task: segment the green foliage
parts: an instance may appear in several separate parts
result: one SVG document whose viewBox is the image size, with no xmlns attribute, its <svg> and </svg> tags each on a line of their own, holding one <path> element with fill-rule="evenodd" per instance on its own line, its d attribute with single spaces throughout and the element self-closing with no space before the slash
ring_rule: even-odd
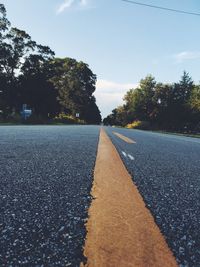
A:
<svg viewBox="0 0 200 267">
<path fill-rule="evenodd" d="M 100 113 L 96 104 L 96 100 L 93 94 L 95 90 L 96 79 L 96 75 L 90 70 L 88 65 L 82 62 L 79 62 L 74 59 L 69 58 L 61 59 L 57 58 L 52 61 L 52 65 L 54 66 L 55 74 L 51 79 L 51 81 L 57 90 L 58 92 L 58 98 L 57 98 L 63 112 L 66 112 L 75 116 L 76 112 L 80 114 L 80 118 L 88 123 L 95 123 L 99 124 L 101 122 L 101 118 Z"/>
<path fill-rule="evenodd" d="M 192 109 L 197 112 L 200 112 L 200 85 L 198 85 L 194 87 L 191 94 L 190 98 L 189 103 Z"/>
<path fill-rule="evenodd" d="M 110 115 L 106 118 L 104 118 L 103 123 L 106 125 L 110 125 L 125 126 L 126 124 L 127 111 L 126 111 L 124 106 L 119 106 L 118 108 L 114 109 Z"/>
<path fill-rule="evenodd" d="M 19 77 L 19 90 L 20 100 L 19 102 L 20 108 L 24 102 L 34 109 L 34 113 L 38 116 L 49 118 L 53 118 L 60 110 L 59 105 L 57 99 L 58 94 L 56 89 L 50 81 L 50 79 L 54 73 L 51 64 L 51 52 L 50 52 L 47 60 L 47 53 L 38 55 L 30 55 L 26 60 L 22 68 L 22 73 Z"/>
<path fill-rule="evenodd" d="M 1 41 L 4 35 L 4 32 L 7 30 L 10 25 L 10 23 L 6 17 L 6 9 L 4 5 L 2 4 L 0 4 L 0 37 Z"/>
<path fill-rule="evenodd" d="M 81 120 L 80 119 L 68 114 L 62 113 L 61 113 L 55 117 L 53 121 L 57 123 L 70 124 L 85 124 L 85 121 Z"/>
<path fill-rule="evenodd" d="M 139 86 L 135 89 L 130 89 L 124 96 L 125 105 L 123 107 L 123 111 L 120 107 L 113 110 L 111 114 L 103 120 L 105 124 L 125 126 L 126 125 L 130 128 L 137 128 L 150 129 L 148 128 L 174 131 L 195 132 L 200 131 L 200 86 L 195 86 L 191 78 L 188 73 L 184 71 L 183 75 L 178 83 L 170 84 L 156 83 L 155 78 L 150 75 L 140 81 Z"/>
<path fill-rule="evenodd" d="M 154 118 L 155 108 L 154 98 L 156 83 L 155 78 L 150 75 L 149 74 L 146 78 L 141 80 L 138 88 L 129 90 L 123 99 L 126 101 L 125 107 L 126 106 L 130 113 L 138 119 L 141 120 L 145 120 L 152 119 Z"/>
<path fill-rule="evenodd" d="M 152 127 L 150 127 L 150 123 L 146 121 L 142 121 L 136 120 L 137 121 L 133 121 L 133 122 L 126 125 L 126 128 L 131 129 L 137 129 L 148 130 Z"/>
<path fill-rule="evenodd" d="M 7 122 L 12 122 L 10 123 L 18 124 L 22 122 L 21 116 L 17 113 L 14 112 L 10 114 L 9 115 L 7 119 Z"/>
<path fill-rule="evenodd" d="M 100 112 L 96 104 L 96 100 L 93 94 L 95 90 L 96 80 L 96 75 L 92 73 L 88 65 L 83 62 L 79 62 L 74 59 L 68 58 L 60 59 L 54 57 L 54 53 L 49 47 L 38 44 L 32 40 L 30 35 L 24 31 L 14 27 L 12 27 L 6 16 L 6 10 L 3 4 L 0 4 L 0 102 L 1 118 L 5 121 L 11 119 L 10 114 L 14 112 L 19 114 L 23 104 L 27 104 L 33 111 L 33 115 L 27 121 L 39 121 L 43 122 L 53 118 L 62 111 L 74 117 L 76 113 L 80 113 L 80 119 L 92 124 L 101 123 L 101 117 Z"/>
</svg>

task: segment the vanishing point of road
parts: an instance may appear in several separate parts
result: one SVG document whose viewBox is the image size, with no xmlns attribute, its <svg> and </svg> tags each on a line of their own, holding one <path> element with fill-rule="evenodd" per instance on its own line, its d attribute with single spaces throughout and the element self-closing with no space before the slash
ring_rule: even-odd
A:
<svg viewBox="0 0 200 267">
<path fill-rule="evenodd" d="M 0 267 L 34 266 L 39 267 L 53 266 L 128 267 L 165 266 L 200 267 L 200 139 L 118 128 L 93 126 L 0 126 Z"/>
</svg>

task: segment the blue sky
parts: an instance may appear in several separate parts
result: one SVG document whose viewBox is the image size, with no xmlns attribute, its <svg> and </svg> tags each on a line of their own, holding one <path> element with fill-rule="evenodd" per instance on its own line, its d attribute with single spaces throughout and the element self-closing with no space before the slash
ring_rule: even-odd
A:
<svg viewBox="0 0 200 267">
<path fill-rule="evenodd" d="M 9 20 L 13 25 L 27 31 L 35 41 L 44 45 L 49 45 L 55 52 L 57 57 L 72 57 L 87 62 L 98 78 L 97 87 L 95 95 L 103 117 L 110 113 L 113 108 L 122 103 L 123 96 L 128 89 L 137 85 L 140 80 L 148 74 L 154 75 L 157 81 L 170 82 L 178 81 L 184 70 L 188 71 L 195 81 L 199 83 L 200 77 L 200 35 L 199 31 L 200 25 L 200 17 L 180 14 L 129 4 L 119 0 L 24 0 L 4 0 L 0 2 L 6 5 Z M 180 9 L 200 13 L 200 0 L 138 0 L 138 2 L 163 6 L 170 8 Z"/>
</svg>

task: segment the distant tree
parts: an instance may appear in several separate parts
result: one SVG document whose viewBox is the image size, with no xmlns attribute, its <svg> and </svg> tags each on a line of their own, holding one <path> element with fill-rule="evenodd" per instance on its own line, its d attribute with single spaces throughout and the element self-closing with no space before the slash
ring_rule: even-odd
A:
<svg viewBox="0 0 200 267">
<path fill-rule="evenodd" d="M 178 83 L 173 84 L 172 89 L 171 99 L 169 109 L 170 109 L 172 114 L 173 114 L 171 118 L 172 119 L 171 124 L 173 129 L 182 131 L 183 129 L 187 130 L 188 125 L 190 120 L 191 120 L 191 114 L 190 110 L 189 101 L 194 85 L 192 79 L 187 72 L 184 71 L 183 75 Z"/>
<path fill-rule="evenodd" d="M 200 85 L 195 85 L 190 96 L 189 102 L 190 110 L 191 118 L 190 116 L 190 121 L 192 125 L 191 125 L 193 130 L 197 132 L 200 132 Z"/>
<path fill-rule="evenodd" d="M 21 108 L 23 103 L 30 105 L 35 111 L 38 114 L 47 116 L 47 114 L 55 114 L 56 91 L 48 80 L 50 77 L 49 66 L 49 62 L 54 56 L 54 52 L 47 46 L 38 45 L 35 41 L 32 40 L 29 34 L 21 30 L 10 26 L 10 22 L 6 19 L 6 10 L 4 6 L 0 4 L 0 71 L 1 89 L 2 93 L 0 93 L 1 103 L 2 103 L 0 109 L 3 110 L 4 117 L 11 113 L 13 109 L 18 112 Z"/>
<path fill-rule="evenodd" d="M 95 89 L 96 79 L 96 75 L 89 69 L 88 65 L 82 62 L 79 62 L 74 59 L 69 58 L 61 59 L 56 58 L 53 62 L 55 69 L 55 76 L 51 80 L 54 85 L 58 91 L 58 100 L 61 107 L 62 111 L 69 113 L 75 116 L 76 112 L 80 114 L 80 118 L 86 121 L 93 117 L 93 122 L 95 113 L 96 115 L 96 121 L 99 122 L 99 118 L 100 114 L 98 110 L 95 105 L 95 99 L 93 96 Z M 93 111 L 93 115 L 88 116 Z"/>
<path fill-rule="evenodd" d="M 106 125 L 119 125 L 117 121 L 116 120 L 117 109 L 112 110 L 112 113 L 107 116 L 107 117 L 103 119 L 103 123 Z"/>
<path fill-rule="evenodd" d="M 95 90 L 96 79 L 96 75 L 93 74 L 88 65 L 82 62 L 78 62 L 74 59 L 67 58 L 63 59 L 54 59 L 55 54 L 49 47 L 40 45 L 31 39 L 30 35 L 24 31 L 11 26 L 6 16 L 6 10 L 4 5 L 0 3 L 0 110 L 3 110 L 3 117 L 6 118 L 12 113 L 21 111 L 22 104 L 26 104 L 32 108 L 36 116 L 45 117 L 53 117 L 61 111 L 67 112 L 75 116 L 76 112 L 80 114 L 80 118 L 90 123 L 101 123 L 101 117 L 100 112 L 96 104 L 96 100 L 93 94 Z"/>
<path fill-rule="evenodd" d="M 125 103 L 124 108 L 126 115 L 126 119 L 127 123 L 132 122 L 135 118 L 135 104 L 134 106 L 135 100 L 135 94 L 136 96 L 135 90 L 138 90 L 136 89 L 132 89 L 128 90 L 123 99 Z"/>
<path fill-rule="evenodd" d="M 176 131 L 200 131 L 200 86 L 195 86 L 193 80 L 185 70 L 180 80 L 178 83 L 170 84 L 156 83 L 155 78 L 150 75 L 140 81 L 138 88 L 129 90 L 124 97 L 125 104 L 123 108 L 124 112 L 118 108 L 114 109 L 111 114 L 104 119 L 104 123 L 111 124 L 122 125 L 126 122 L 130 123 L 136 120 L 147 121 L 152 128 L 155 128 Z"/>
<path fill-rule="evenodd" d="M 132 115 L 132 120 L 135 119 L 142 120 L 146 121 L 153 120 L 155 115 L 155 105 L 154 98 L 156 83 L 155 78 L 150 75 L 149 74 L 146 78 L 141 80 L 138 88 L 129 90 L 125 96 L 124 98 L 125 102 L 125 106 L 129 111 L 128 113 Z"/>
<path fill-rule="evenodd" d="M 155 122 L 158 127 L 164 129 L 168 129 L 174 125 L 174 109 L 173 94 L 174 88 L 173 90 L 174 85 L 168 84 L 158 83 L 156 86 L 154 98 L 155 108 Z"/>
<path fill-rule="evenodd" d="M 180 100 L 184 103 L 186 103 L 189 99 L 191 95 L 192 91 L 194 87 L 194 83 L 192 79 L 193 78 L 189 76 L 189 73 L 185 72 L 187 71 L 184 71 L 182 76 L 181 79 L 178 84 L 175 84 L 180 88 L 177 88 L 179 92 L 179 94 L 177 94 L 177 97 L 179 96 L 180 99 L 176 98 L 178 99 L 176 100 Z"/>
<path fill-rule="evenodd" d="M 194 87 L 191 94 L 189 102 L 192 109 L 198 112 L 200 112 L 200 85 L 198 85 L 194 86 Z"/>
<path fill-rule="evenodd" d="M 6 38 L 4 44 L 3 42 L 4 50 L 4 55 L 1 59 L 1 63 L 3 66 L 5 71 L 9 77 L 11 81 L 15 79 L 16 70 L 17 71 L 19 71 L 23 63 L 23 61 L 26 57 L 29 52 L 34 50 L 36 44 L 33 40 L 32 42 L 30 35 L 29 35 L 24 31 L 20 30 L 16 28 L 11 28 L 4 38 Z"/>
<path fill-rule="evenodd" d="M 87 106 L 87 107 L 84 112 L 84 117 L 85 121 L 89 124 L 100 124 L 102 120 L 100 112 L 98 106 L 96 104 L 96 100 L 94 96 L 92 96 Z"/>
<path fill-rule="evenodd" d="M 6 16 L 6 10 L 4 5 L 2 4 L 0 4 L 0 108 L 1 112 L 4 111 L 7 111 L 8 107 L 6 99 L 6 94 L 8 86 L 9 88 L 8 78 L 3 65 L 1 62 L 4 60 L 5 52 L 4 44 L 4 40 L 6 32 L 10 26 L 10 22 L 8 20 Z M 2 116 L 4 117 L 5 116 L 4 112 L 3 112 Z"/>
<path fill-rule="evenodd" d="M 53 85 L 50 80 L 54 74 L 54 70 L 52 66 L 51 61 L 53 58 L 54 53 L 50 48 L 46 47 L 38 46 L 41 48 L 37 50 L 37 54 L 32 54 L 27 57 L 21 69 L 21 75 L 19 76 L 20 90 L 20 100 L 19 104 L 20 106 L 24 103 L 28 104 L 33 109 L 36 116 L 40 116 L 45 118 L 50 117 L 54 117 L 59 111 L 59 105 L 57 99 L 57 95 L 58 97 L 57 91 Z"/>
<path fill-rule="evenodd" d="M 1 42 L 4 37 L 4 35 L 5 31 L 9 28 L 7 27 L 10 27 L 10 23 L 6 16 L 6 9 L 4 5 L 2 4 L 0 4 L 0 38 Z"/>
<path fill-rule="evenodd" d="M 125 126 L 127 123 L 127 114 L 125 108 L 125 106 L 119 106 L 113 110 L 112 109 L 112 113 L 105 118 L 104 117 L 103 123 L 106 125 L 110 125 Z"/>
<path fill-rule="evenodd" d="M 20 71 L 20 67 L 21 67 L 27 55 L 30 51 L 34 49 L 36 43 L 32 41 L 30 36 L 24 31 L 11 27 L 9 22 L 6 17 L 6 11 L 5 7 L 1 4 L 0 9 L 1 16 L 0 21 L 0 66 L 1 76 L 4 76 L 6 79 L 6 86 L 4 83 L 4 88 L 2 88 L 4 100 L 7 106 L 6 108 L 7 112 L 11 112 L 11 110 L 17 106 L 18 98 L 18 85 L 17 76 Z"/>
<path fill-rule="evenodd" d="M 118 106 L 115 110 L 115 118 L 116 122 L 115 124 L 117 125 L 124 126 L 128 123 L 127 118 L 127 112 L 125 107 L 124 105 L 122 106 Z"/>
</svg>

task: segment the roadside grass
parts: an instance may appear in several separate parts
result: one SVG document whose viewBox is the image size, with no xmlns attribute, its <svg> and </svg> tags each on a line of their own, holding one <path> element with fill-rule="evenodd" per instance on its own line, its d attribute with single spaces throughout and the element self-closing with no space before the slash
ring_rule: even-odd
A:
<svg viewBox="0 0 200 267">
<path fill-rule="evenodd" d="M 134 129 L 126 127 L 118 126 L 114 125 L 111 127 L 116 128 L 122 128 L 130 130 L 134 130 L 147 131 L 155 133 L 159 133 L 171 135 L 183 136 L 187 137 L 200 138 L 200 133 L 185 133 L 173 132 L 160 130 L 144 129 L 140 129 L 134 128 Z"/>
<path fill-rule="evenodd" d="M 24 124 L 18 123 L 4 122 L 0 122 L 0 126 L 13 126 L 18 125 L 22 125 Z"/>
<path fill-rule="evenodd" d="M 74 123 L 68 123 L 62 122 L 50 121 L 52 122 L 47 122 L 39 123 L 41 122 L 35 123 L 13 122 L 0 122 L 0 127 L 3 126 L 71 126 L 75 125 L 73 126 L 88 125 L 100 125 L 98 124 L 91 124 L 78 122 Z"/>
<path fill-rule="evenodd" d="M 52 126 L 54 125 L 57 126 L 61 125 L 60 126 L 80 125 L 84 125 L 80 123 L 69 123 L 50 121 L 52 122 L 36 123 L 30 123 L 14 122 L 0 122 L 0 126 L 35 126 L 33 125 L 37 126 L 35 125 L 45 126 L 49 125 L 49 126 L 53 125 Z"/>
<path fill-rule="evenodd" d="M 155 130 L 151 130 L 151 132 L 155 132 L 160 133 L 171 135 L 183 136 L 188 137 L 200 138 L 200 133 L 195 134 L 183 133 L 172 132 L 164 131 Z"/>
</svg>

